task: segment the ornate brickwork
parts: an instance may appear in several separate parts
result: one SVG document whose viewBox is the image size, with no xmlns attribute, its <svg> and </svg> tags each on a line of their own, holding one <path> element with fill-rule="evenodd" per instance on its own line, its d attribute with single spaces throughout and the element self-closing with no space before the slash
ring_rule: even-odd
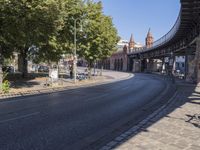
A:
<svg viewBox="0 0 200 150">
<path fill-rule="evenodd" d="M 153 38 L 152 33 L 151 35 L 150 28 L 147 34 L 146 41 L 146 47 L 149 48 L 153 46 L 154 39 Z"/>
<path fill-rule="evenodd" d="M 135 43 L 133 38 L 133 34 L 132 33 L 130 39 L 129 44 L 129 48 L 130 50 L 134 48 L 135 47 Z"/>
</svg>

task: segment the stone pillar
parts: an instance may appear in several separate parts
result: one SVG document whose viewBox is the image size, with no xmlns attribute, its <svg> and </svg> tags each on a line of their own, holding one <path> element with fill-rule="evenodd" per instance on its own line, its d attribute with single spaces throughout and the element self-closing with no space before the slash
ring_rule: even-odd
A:
<svg viewBox="0 0 200 150">
<path fill-rule="evenodd" d="M 185 53 L 185 70 L 184 75 L 185 79 L 186 79 L 188 72 L 188 52 L 186 48 Z"/>
<path fill-rule="evenodd" d="M 141 72 L 141 67 L 140 60 L 138 59 L 134 59 L 133 64 L 133 70 L 131 71 L 136 72 Z"/>
<path fill-rule="evenodd" d="M 135 72 L 136 72 L 136 64 L 138 60 L 136 59 L 135 59 L 131 62 L 129 62 L 133 64 L 131 64 L 132 66 L 132 70 L 130 71 Z M 130 69 L 131 69 L 131 68 L 130 67 Z"/>
<path fill-rule="evenodd" d="M 168 74 L 171 79 L 172 83 L 175 83 L 175 79 L 174 77 L 175 73 L 174 75 L 175 65 L 175 61 L 176 63 L 175 59 L 175 55 L 172 51 L 171 54 L 169 61 Z"/>
<path fill-rule="evenodd" d="M 147 72 L 155 72 L 156 70 L 157 63 L 153 60 L 155 59 L 148 59 L 147 62 Z"/>
<path fill-rule="evenodd" d="M 200 35 L 196 40 L 196 57 L 195 55 L 196 61 L 196 68 L 197 72 L 196 70 L 197 76 L 197 84 L 200 84 Z"/>
<path fill-rule="evenodd" d="M 146 59 L 146 68 L 145 72 L 151 72 L 151 61 L 153 60 L 149 59 Z"/>
<path fill-rule="evenodd" d="M 187 55 L 187 60 L 186 65 L 187 65 L 186 80 L 188 82 L 195 82 L 196 78 L 195 80 L 195 56 L 193 55 Z"/>
<path fill-rule="evenodd" d="M 161 73 L 165 73 L 165 57 L 163 57 L 161 61 L 162 61 L 161 72 Z"/>
<path fill-rule="evenodd" d="M 123 71 L 128 71 L 128 60 L 127 56 L 124 56 L 123 61 Z"/>
<path fill-rule="evenodd" d="M 173 75 L 175 75 L 176 69 L 176 57 L 177 56 L 173 55 L 173 62 L 172 71 Z"/>
<path fill-rule="evenodd" d="M 187 55 L 187 59 L 185 60 L 187 60 L 186 64 L 187 66 L 186 81 L 187 81 L 199 84 L 200 82 L 200 57 L 199 59 L 200 55 L 200 38 L 199 36 L 196 40 L 196 50 L 195 55 Z"/>
</svg>

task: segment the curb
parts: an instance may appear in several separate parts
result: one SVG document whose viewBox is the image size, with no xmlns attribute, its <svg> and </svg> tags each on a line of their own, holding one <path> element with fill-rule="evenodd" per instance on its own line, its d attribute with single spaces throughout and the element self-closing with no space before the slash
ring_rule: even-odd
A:
<svg viewBox="0 0 200 150">
<path fill-rule="evenodd" d="M 116 147 L 120 144 L 122 144 L 127 138 L 128 140 L 128 137 L 134 134 L 136 134 L 142 130 L 147 127 L 151 124 L 153 123 L 152 120 L 155 121 L 159 119 L 162 115 L 162 112 L 166 112 L 168 108 L 169 108 L 172 103 L 173 105 L 174 100 L 178 93 L 177 90 L 174 95 L 169 99 L 171 100 L 168 100 L 168 102 L 152 113 L 147 117 L 141 121 L 139 123 L 117 137 L 115 139 L 108 143 L 104 146 L 99 149 L 100 150 L 110 150 Z"/>
<path fill-rule="evenodd" d="M 93 135 L 90 136 L 82 140 L 83 141 L 79 143 L 76 145 L 82 146 L 84 150 L 94 150 L 101 148 L 105 148 L 105 150 L 108 150 L 116 148 L 116 145 L 120 144 L 119 142 L 127 139 L 130 135 L 134 133 L 136 130 L 134 129 L 134 132 L 130 132 L 131 128 L 137 128 L 137 132 L 139 130 L 138 123 L 142 124 L 146 123 L 147 124 L 149 120 L 146 122 L 143 121 L 148 118 L 151 114 L 155 113 L 155 114 L 167 105 L 174 95 L 174 94 L 176 90 L 176 86 L 172 85 L 173 84 L 168 84 L 169 82 L 160 78 L 157 77 L 159 76 L 151 76 L 152 78 L 156 78 L 165 82 L 166 86 L 163 90 L 162 94 L 159 95 L 153 98 L 156 99 L 145 105 L 140 109 L 131 115 L 130 114 L 130 118 L 124 118 L 117 123 L 118 122 L 111 124 L 103 130 L 99 131 Z M 78 149 L 78 146 L 74 145 L 70 148 L 73 149 Z M 169 95 L 165 98 L 164 99 L 162 98 L 166 95 Z M 146 109 L 147 104 L 150 108 Z M 125 133 L 129 132 L 126 137 Z M 163 99 L 164 100 L 159 101 L 158 99 Z M 139 115 L 144 112 L 144 115 Z M 118 128 L 113 128 L 113 126 Z"/>
<path fill-rule="evenodd" d="M 99 82 L 101 81 L 94 83 L 88 83 L 81 85 L 68 86 L 60 87 L 45 88 L 36 90 L 29 90 L 22 92 L 16 93 L 0 94 L 0 100 L 5 100 L 11 98 L 21 97 L 30 96 L 45 94 L 56 93 L 54 92 L 59 92 L 67 90 L 80 88 L 87 87 L 91 87 L 97 85 L 101 85 L 111 83 L 118 81 L 120 81 L 128 79 L 134 76 L 132 75 L 134 74 L 128 73 L 130 74 L 126 77 L 125 77 L 118 79 L 114 79 L 111 81 L 107 81 Z"/>
</svg>

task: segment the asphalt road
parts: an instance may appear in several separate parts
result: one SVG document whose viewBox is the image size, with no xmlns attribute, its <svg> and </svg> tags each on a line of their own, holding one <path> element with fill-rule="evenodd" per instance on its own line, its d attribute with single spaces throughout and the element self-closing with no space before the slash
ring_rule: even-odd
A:
<svg viewBox="0 0 200 150">
<path fill-rule="evenodd" d="M 160 80 L 147 75 L 137 74 L 134 77 L 127 80 L 92 87 L 82 88 L 44 95 L 16 98 L 6 101 L 0 102 L 0 150 L 64 150 L 81 149 L 97 139 L 101 136 L 107 134 L 113 130 L 119 128 L 124 118 L 128 118 L 139 110 L 141 110 L 144 105 L 152 101 L 165 90 L 166 84 Z"/>
</svg>

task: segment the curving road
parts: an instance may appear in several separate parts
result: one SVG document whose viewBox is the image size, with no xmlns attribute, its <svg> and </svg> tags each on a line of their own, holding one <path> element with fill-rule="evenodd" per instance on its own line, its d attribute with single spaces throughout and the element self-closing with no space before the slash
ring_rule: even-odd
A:
<svg viewBox="0 0 200 150">
<path fill-rule="evenodd" d="M 164 81 L 150 75 L 136 74 L 132 78 L 125 80 L 107 84 L 90 87 L 81 88 L 55 93 L 43 95 L 18 98 L 14 98 L 8 101 L 4 101 L 0 102 L 0 150 L 59 150 L 61 149 L 66 150 L 81 149 L 105 135 L 110 135 L 113 130 L 121 128 L 124 123 L 131 119 L 133 120 L 139 116 L 142 117 L 141 111 L 143 107 L 156 99 L 156 97 L 165 91 L 167 85 Z M 112 75 L 111 71 L 106 73 Z"/>
</svg>

